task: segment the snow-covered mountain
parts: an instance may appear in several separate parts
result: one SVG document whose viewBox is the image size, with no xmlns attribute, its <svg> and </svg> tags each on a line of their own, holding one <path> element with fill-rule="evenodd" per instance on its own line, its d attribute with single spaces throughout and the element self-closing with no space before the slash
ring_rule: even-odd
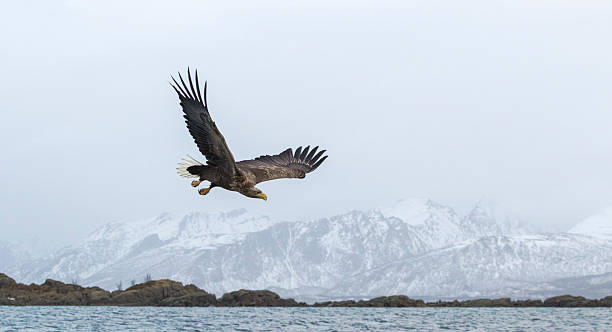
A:
<svg viewBox="0 0 612 332">
<path fill-rule="evenodd" d="M 195 213 L 178 216 L 165 214 L 153 219 L 137 222 L 108 224 L 77 244 L 61 250 L 49 257 L 24 263 L 9 269 L 8 273 L 23 282 L 40 282 L 47 278 L 69 281 L 77 279 L 83 285 L 98 285 L 111 290 L 120 280 L 125 284 L 134 279 L 140 281 L 148 272 L 155 278 L 168 278 L 194 284 L 217 294 L 242 288 L 258 289 L 269 288 L 283 295 L 301 298 L 352 297 L 399 294 L 424 297 L 446 297 L 503 296 L 528 297 L 567 291 L 562 285 L 573 284 L 558 280 L 587 280 L 591 276 L 612 273 L 612 241 L 601 236 L 601 229 L 612 223 L 612 218 L 594 222 L 589 219 L 573 228 L 572 233 L 554 234 L 531 234 L 532 230 L 513 220 L 496 216 L 489 207 L 481 203 L 465 216 L 458 215 L 453 209 L 427 199 L 400 200 L 392 206 L 368 211 L 357 211 L 318 220 L 291 222 L 275 222 L 269 218 L 252 216 L 243 210 L 215 214 Z"/>
<path fill-rule="evenodd" d="M 463 242 L 443 249 L 435 250 L 355 275 L 334 289 L 332 295 L 359 295 L 407 294 L 412 296 L 441 298 L 452 297 L 464 297 L 503 296 L 522 297 L 548 294 L 556 290 L 567 291 L 545 283 L 557 279 L 598 274 L 612 271 L 612 242 L 574 234 L 548 234 L 544 235 L 488 236 Z"/>
<path fill-rule="evenodd" d="M 174 216 L 166 213 L 152 219 L 127 223 L 110 223 L 97 230 L 88 237 L 75 245 L 60 250 L 51 256 L 27 262 L 9 269 L 10 273 L 25 281 L 38 281 L 48 278 L 70 281 L 77 280 L 84 284 L 98 284 L 109 289 L 122 278 L 140 279 L 147 273 L 156 272 L 156 265 L 164 258 L 181 262 L 183 253 L 214 248 L 243 239 L 246 233 L 264 230 L 274 223 L 270 218 L 250 216 L 244 209 L 222 213 L 210 214 L 196 213 Z M 136 262 L 134 267 L 127 266 L 125 271 L 117 271 L 116 266 L 131 260 Z M 143 266 L 139 274 L 134 273 L 135 266 Z"/>
<path fill-rule="evenodd" d="M 542 233 L 535 226 L 527 224 L 518 219 L 507 216 L 496 211 L 491 203 L 483 200 L 477 203 L 475 207 L 462 219 L 461 228 L 463 232 L 469 234 L 469 238 L 476 238 L 484 236 L 499 235 L 525 235 Z"/>
</svg>

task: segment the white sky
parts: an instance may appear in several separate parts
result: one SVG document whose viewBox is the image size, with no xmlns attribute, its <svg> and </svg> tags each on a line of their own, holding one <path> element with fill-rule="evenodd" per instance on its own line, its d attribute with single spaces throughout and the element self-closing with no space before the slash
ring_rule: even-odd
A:
<svg viewBox="0 0 612 332">
<path fill-rule="evenodd" d="M 14 1 L 0 6 L 0 241 L 44 238 L 58 246 L 76 240 L 106 222 L 145 218 L 162 212 L 213 211 L 244 207 L 253 212 L 285 219 L 311 218 L 387 204 L 399 198 L 428 197 L 464 212 L 484 196 L 523 219 L 558 231 L 612 204 L 612 1 L 301 1 L 240 1 L 140 1 Z M 218 189 L 203 198 L 175 173 L 176 163 L 185 155 L 198 153 L 183 124 L 177 97 L 168 84 L 169 76 L 189 65 L 209 81 L 208 97 L 212 115 L 238 160 L 280 152 L 286 148 L 310 144 L 328 148 L 330 158 L 305 180 L 282 180 L 259 185 L 269 196 L 267 203 Z"/>
</svg>

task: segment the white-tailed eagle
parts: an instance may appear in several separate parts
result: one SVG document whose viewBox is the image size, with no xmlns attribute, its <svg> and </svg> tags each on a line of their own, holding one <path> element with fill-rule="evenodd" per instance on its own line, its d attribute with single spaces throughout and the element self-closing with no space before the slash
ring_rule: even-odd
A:
<svg viewBox="0 0 612 332">
<path fill-rule="evenodd" d="M 190 183 L 194 187 L 198 187 L 202 181 L 209 181 L 211 186 L 199 190 L 200 195 L 206 195 L 213 187 L 221 187 L 228 190 L 235 191 L 249 197 L 267 200 L 267 196 L 259 189 L 254 186 L 262 182 L 282 178 L 304 178 L 306 174 L 311 172 L 318 168 L 327 157 L 323 155 L 326 150 L 322 150 L 317 153 L 318 147 L 312 149 L 299 147 L 294 151 L 290 148 L 276 155 L 265 155 L 249 160 L 245 160 L 236 162 L 223 136 L 213 121 L 209 113 L 206 99 L 207 85 L 205 81 L 202 97 L 197 72 L 195 72 L 195 86 L 188 68 L 188 87 L 179 72 L 180 85 L 174 78 L 172 86 L 178 94 L 188 129 L 200 152 L 206 157 L 206 164 L 202 164 L 191 157 L 182 161 L 177 169 L 180 176 L 198 178 Z"/>
</svg>

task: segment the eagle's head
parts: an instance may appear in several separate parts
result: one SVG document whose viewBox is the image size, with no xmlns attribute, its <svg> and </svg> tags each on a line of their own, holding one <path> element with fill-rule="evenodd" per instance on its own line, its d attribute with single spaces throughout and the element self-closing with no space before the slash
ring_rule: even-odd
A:
<svg viewBox="0 0 612 332">
<path fill-rule="evenodd" d="M 264 193 L 259 189 L 253 186 L 253 187 L 246 188 L 245 190 L 241 191 L 242 194 L 248 197 L 255 198 L 259 198 L 264 200 L 267 201 L 267 195 Z"/>
</svg>

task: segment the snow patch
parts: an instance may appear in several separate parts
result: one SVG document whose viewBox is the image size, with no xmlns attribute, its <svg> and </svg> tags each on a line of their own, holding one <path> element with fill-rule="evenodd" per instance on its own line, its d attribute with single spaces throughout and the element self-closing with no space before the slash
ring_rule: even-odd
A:
<svg viewBox="0 0 612 332">
<path fill-rule="evenodd" d="M 424 225 L 431 217 L 432 211 L 432 206 L 438 205 L 438 204 L 428 199 L 420 198 L 415 199 L 403 199 L 396 201 L 393 205 L 377 209 L 382 213 L 382 215 L 388 218 L 393 217 L 397 218 L 410 225 Z"/>
<path fill-rule="evenodd" d="M 578 224 L 573 227 L 568 231 L 569 233 L 580 234 L 596 237 L 602 239 L 608 240 L 612 240 L 612 207 L 608 207 L 610 208 L 605 209 L 600 213 L 593 216 L 587 218 Z"/>
</svg>

